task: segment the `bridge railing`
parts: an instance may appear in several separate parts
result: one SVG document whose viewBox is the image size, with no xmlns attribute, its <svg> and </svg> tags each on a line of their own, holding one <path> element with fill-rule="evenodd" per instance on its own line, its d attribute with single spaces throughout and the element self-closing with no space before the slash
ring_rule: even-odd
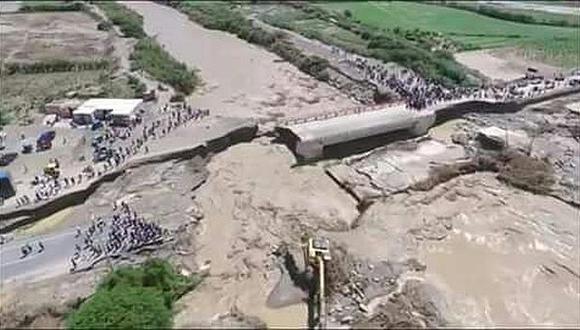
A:
<svg viewBox="0 0 580 330">
<path fill-rule="evenodd" d="M 557 89 L 545 90 L 541 90 L 529 97 L 518 97 L 507 99 L 499 99 L 488 97 L 481 98 L 468 96 L 438 103 L 430 106 L 421 110 L 408 109 L 411 111 L 416 111 L 427 112 L 431 111 L 436 112 L 451 106 L 455 106 L 459 104 L 473 102 L 482 102 L 490 104 L 506 104 L 515 102 L 522 105 L 526 105 L 544 101 L 552 98 L 570 94 L 580 92 L 580 86 L 575 87 L 565 87 Z M 278 126 L 288 126 L 329 119 L 349 115 L 374 111 L 386 110 L 390 108 L 395 108 L 407 105 L 403 102 L 392 103 L 370 106 L 360 106 L 352 107 L 330 112 L 321 113 L 303 117 L 287 119 L 280 119 L 277 123 Z"/>
</svg>

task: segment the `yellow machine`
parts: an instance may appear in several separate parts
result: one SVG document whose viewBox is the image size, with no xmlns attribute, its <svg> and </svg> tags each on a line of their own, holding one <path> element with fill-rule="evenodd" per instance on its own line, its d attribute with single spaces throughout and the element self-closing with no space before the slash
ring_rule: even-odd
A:
<svg viewBox="0 0 580 330">
<path fill-rule="evenodd" d="M 59 164 L 57 160 L 52 158 L 44 169 L 44 174 L 50 176 L 55 179 L 59 177 L 60 173 Z"/>
<path fill-rule="evenodd" d="M 329 239 L 320 237 L 314 238 L 311 237 L 305 242 L 304 246 L 305 261 L 314 269 L 317 274 L 318 283 L 316 293 L 314 296 L 315 301 L 311 303 L 316 306 L 316 328 L 321 329 L 326 328 L 326 312 L 325 289 L 325 262 L 330 261 L 331 260 Z"/>
</svg>

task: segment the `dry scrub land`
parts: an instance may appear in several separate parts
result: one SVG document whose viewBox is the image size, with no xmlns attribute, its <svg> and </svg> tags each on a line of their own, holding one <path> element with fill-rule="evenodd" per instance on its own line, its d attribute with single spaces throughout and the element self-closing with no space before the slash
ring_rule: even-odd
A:
<svg viewBox="0 0 580 330">
<path fill-rule="evenodd" d="M 3 61 L 12 62 L 31 62 L 57 59 L 82 60 L 98 59 L 105 56 L 111 45 L 107 38 L 108 33 L 96 30 L 97 22 L 87 15 L 79 12 L 70 12 L 58 13 L 45 13 L 8 14 L 0 16 L 0 37 L 2 44 L 0 51 L 0 57 Z"/>
</svg>

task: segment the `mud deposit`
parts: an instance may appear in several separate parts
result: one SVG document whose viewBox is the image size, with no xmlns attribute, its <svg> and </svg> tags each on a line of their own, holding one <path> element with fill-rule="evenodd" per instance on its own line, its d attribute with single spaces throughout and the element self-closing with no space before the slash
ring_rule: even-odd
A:
<svg viewBox="0 0 580 330">
<path fill-rule="evenodd" d="M 579 277 L 578 210 L 553 198 L 535 195 L 506 187 L 490 174 L 473 174 L 454 179 L 427 192 L 399 194 L 371 206 L 361 220 L 360 226 L 351 232 L 333 235 L 336 240 L 344 242 L 356 256 L 394 261 L 415 258 L 426 266 L 424 271 L 412 275 L 441 291 L 447 306 L 445 318 L 451 325 L 482 325 L 521 326 L 534 324 L 553 325 L 572 325 L 580 323 Z"/>
</svg>

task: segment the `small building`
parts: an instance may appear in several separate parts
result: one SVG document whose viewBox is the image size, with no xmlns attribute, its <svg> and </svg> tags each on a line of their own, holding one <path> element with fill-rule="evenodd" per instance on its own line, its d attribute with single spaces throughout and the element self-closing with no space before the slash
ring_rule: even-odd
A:
<svg viewBox="0 0 580 330">
<path fill-rule="evenodd" d="M 83 125 L 87 125 L 92 123 L 96 120 L 106 120 L 110 119 L 113 125 L 126 125 L 135 119 L 137 111 L 138 111 L 142 103 L 142 99 L 89 99 L 80 106 L 73 113 L 73 121 L 78 124 Z"/>
<path fill-rule="evenodd" d="M 141 99 L 127 99 L 123 102 L 118 104 L 118 105 L 110 114 L 111 124 L 116 125 L 126 126 L 134 122 L 137 118 L 137 114 L 141 107 L 143 100 Z"/>
<path fill-rule="evenodd" d="M 90 107 L 84 107 L 82 106 L 78 108 L 73 112 L 73 122 L 80 125 L 88 125 L 92 123 L 95 119 L 94 112 L 95 114 L 95 109 Z"/>
<path fill-rule="evenodd" d="M 82 102 L 81 100 L 71 99 L 65 99 L 61 100 L 56 100 L 52 102 L 45 104 L 44 112 L 49 115 L 52 114 L 59 116 L 61 118 L 71 118 L 74 111 Z"/>
</svg>

